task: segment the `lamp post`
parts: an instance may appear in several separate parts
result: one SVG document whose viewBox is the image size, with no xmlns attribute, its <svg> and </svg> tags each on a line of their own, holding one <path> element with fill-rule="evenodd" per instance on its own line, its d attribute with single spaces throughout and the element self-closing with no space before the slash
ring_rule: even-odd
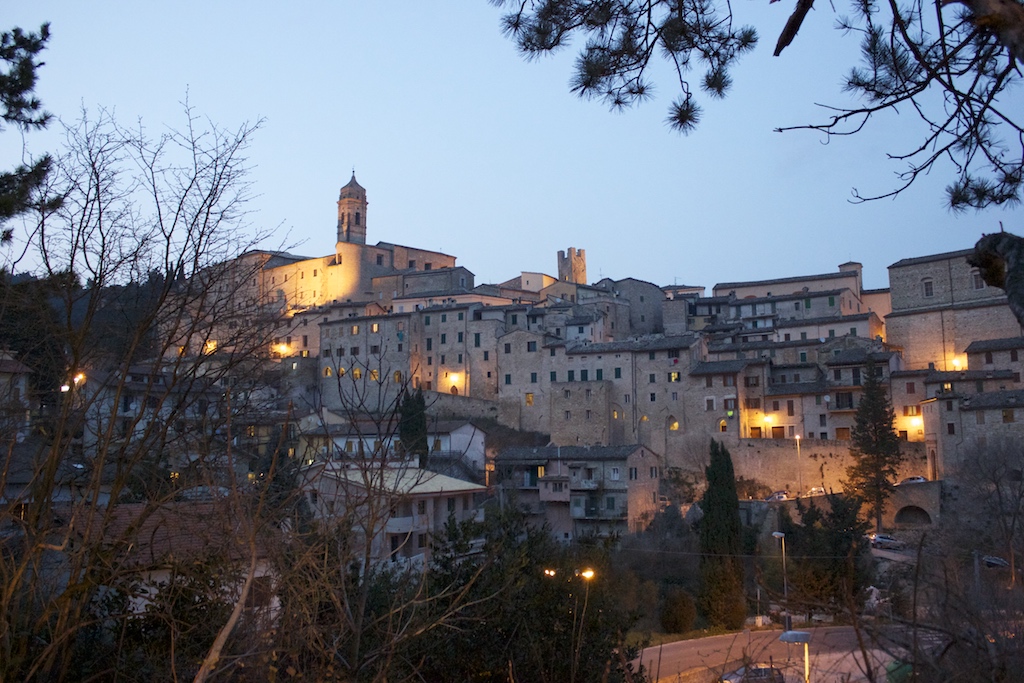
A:
<svg viewBox="0 0 1024 683">
<path fill-rule="evenodd" d="M 811 633 L 807 631 L 794 631 L 787 629 L 780 636 L 780 641 L 788 643 L 802 643 L 804 647 L 804 683 L 810 683 L 809 670 L 809 642 L 811 638 Z"/>
<path fill-rule="evenodd" d="M 801 456 L 801 436 L 796 434 L 797 456 L 798 478 L 798 489 L 801 495 L 803 492 L 802 479 Z"/>
<path fill-rule="evenodd" d="M 582 646 L 585 619 L 589 598 L 589 589 L 590 581 L 594 578 L 595 574 L 594 570 L 590 568 L 575 571 L 575 575 L 583 579 L 585 588 L 585 596 L 583 608 L 579 618 L 579 627 L 575 637 L 576 641 L 574 655 L 571 670 L 571 683 L 575 683 L 577 668 Z"/>
<path fill-rule="evenodd" d="M 775 538 L 780 539 L 781 543 L 784 581 L 784 598 L 785 612 L 783 625 L 786 632 L 791 630 L 791 617 L 788 602 L 788 581 L 786 559 L 786 553 L 785 532 L 776 531 L 771 534 Z"/>
</svg>

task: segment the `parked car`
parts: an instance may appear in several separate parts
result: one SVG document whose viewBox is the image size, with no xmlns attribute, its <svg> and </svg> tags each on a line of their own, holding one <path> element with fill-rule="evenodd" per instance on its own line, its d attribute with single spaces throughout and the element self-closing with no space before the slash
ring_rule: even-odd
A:
<svg viewBox="0 0 1024 683">
<path fill-rule="evenodd" d="M 871 547 L 874 548 L 889 550 L 901 550 L 906 547 L 906 543 L 886 534 L 870 533 L 867 537 L 871 543 Z"/>
<path fill-rule="evenodd" d="M 807 496 L 818 496 L 827 494 L 824 487 L 812 487 L 807 491 Z"/>
<path fill-rule="evenodd" d="M 913 476 L 903 479 L 896 485 L 899 486 L 910 484 L 927 483 L 928 479 L 922 476 Z"/>
<path fill-rule="evenodd" d="M 782 671 L 778 668 L 765 664 L 756 664 L 748 667 L 742 667 L 733 672 L 724 675 L 719 679 L 719 683 L 785 683 L 785 677 Z"/>
<path fill-rule="evenodd" d="M 790 495 L 789 491 L 776 491 L 769 495 L 765 500 L 769 502 L 773 502 L 784 501 L 790 499 Z"/>
</svg>

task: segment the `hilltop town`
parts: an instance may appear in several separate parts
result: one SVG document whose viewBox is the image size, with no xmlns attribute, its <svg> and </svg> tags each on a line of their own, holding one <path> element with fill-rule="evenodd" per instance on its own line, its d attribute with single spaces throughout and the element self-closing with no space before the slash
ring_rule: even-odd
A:
<svg viewBox="0 0 1024 683">
<path fill-rule="evenodd" d="M 183 267 L 104 289 L 58 282 L 69 301 L 94 298 L 97 312 L 81 329 L 89 357 L 65 354 L 56 366 L 20 336 L 40 315 L 36 296 L 8 296 L 11 315 L 0 376 L 5 408 L 4 503 L 21 514 L 5 518 L 5 543 L 42 534 L 51 547 L 117 548 L 148 589 L 131 599 L 142 615 L 183 558 L 195 560 L 214 550 L 238 570 L 251 551 L 250 581 L 233 580 L 257 614 L 273 623 L 289 599 L 269 546 L 305 527 L 344 538 L 336 568 L 351 567 L 359 593 L 377 567 L 420 572 L 450 540 L 454 524 L 480 524 L 498 511 L 512 509 L 558 545 L 617 540 L 647 532 L 667 510 L 683 514 L 701 499 L 711 440 L 727 447 L 743 490 L 745 523 L 763 536 L 787 524 L 785 505 L 843 491 L 854 459 L 851 439 L 865 383 L 880 382 L 892 406 L 903 459 L 884 513 L 884 528 L 921 532 L 957 515 L 958 492 L 981 449 L 1015 439 L 1020 432 L 1024 335 L 1001 290 L 987 285 L 964 250 L 905 259 L 889 265 L 889 288 L 866 289 L 860 263 L 846 262 L 826 274 L 783 274 L 771 280 L 664 286 L 637 278 L 588 280 L 585 249 L 558 251 L 552 273 L 521 272 L 500 283 L 482 283 L 452 255 L 381 241 L 371 245 L 367 193 L 354 176 L 339 192 L 335 250 L 317 257 L 254 249 L 186 272 Z M 10 295 L 22 287 L 54 287 L 31 278 L 5 284 Z M 487 544 L 482 535 L 458 552 L 477 552 Z M 76 303 L 52 309 L 77 315 Z"/>
</svg>

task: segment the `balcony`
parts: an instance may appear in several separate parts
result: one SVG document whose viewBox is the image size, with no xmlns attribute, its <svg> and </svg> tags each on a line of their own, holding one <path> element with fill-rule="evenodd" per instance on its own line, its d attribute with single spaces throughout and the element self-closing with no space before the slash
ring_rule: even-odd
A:
<svg viewBox="0 0 1024 683">
<path fill-rule="evenodd" d="M 596 490 L 598 487 L 598 481 L 593 479 L 588 480 L 577 480 L 572 482 L 570 487 L 573 489 L 588 490 Z"/>
</svg>

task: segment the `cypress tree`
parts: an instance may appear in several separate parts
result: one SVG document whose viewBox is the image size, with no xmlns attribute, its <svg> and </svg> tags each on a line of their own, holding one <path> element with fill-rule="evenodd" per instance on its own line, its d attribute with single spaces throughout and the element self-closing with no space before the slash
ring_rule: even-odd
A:
<svg viewBox="0 0 1024 683">
<path fill-rule="evenodd" d="M 427 421 L 425 407 L 425 399 L 421 390 L 417 389 L 415 393 L 406 392 L 399 407 L 399 439 L 406 453 L 418 457 L 419 467 L 425 468 L 427 464 L 428 445 L 427 434 Z"/>
<path fill-rule="evenodd" d="M 898 436 L 893 427 L 895 416 L 887 395 L 886 388 L 876 375 L 874 363 L 869 360 L 866 369 L 867 376 L 851 433 L 853 464 L 847 470 L 848 486 L 866 501 L 869 515 L 874 518 L 877 531 L 881 531 L 881 519 L 885 503 L 894 490 L 894 484 L 902 459 Z"/>
<path fill-rule="evenodd" d="M 742 627 L 746 614 L 743 590 L 743 571 L 740 557 L 741 549 L 741 527 L 733 464 L 729 452 L 722 443 L 712 440 L 710 450 L 710 462 L 706 469 L 707 488 L 700 504 L 704 514 L 700 524 L 701 578 L 700 606 L 710 625 L 735 629 Z"/>
</svg>

